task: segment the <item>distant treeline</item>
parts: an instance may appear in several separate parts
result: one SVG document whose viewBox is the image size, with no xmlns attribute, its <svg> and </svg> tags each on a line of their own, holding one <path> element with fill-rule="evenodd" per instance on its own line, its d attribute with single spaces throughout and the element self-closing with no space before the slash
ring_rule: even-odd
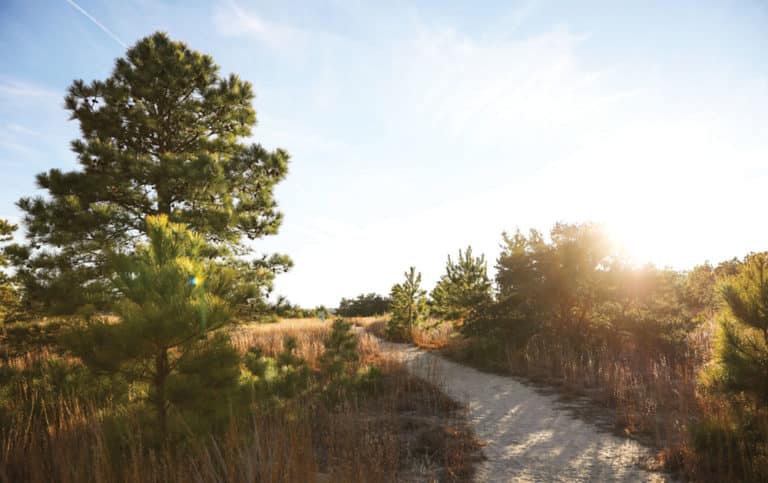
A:
<svg viewBox="0 0 768 483">
<path fill-rule="evenodd" d="M 362 294 L 353 299 L 342 298 L 336 311 L 336 315 L 347 317 L 365 317 L 384 314 L 389 310 L 389 306 L 390 300 L 387 298 L 375 293 L 370 293 L 366 294 Z"/>
</svg>

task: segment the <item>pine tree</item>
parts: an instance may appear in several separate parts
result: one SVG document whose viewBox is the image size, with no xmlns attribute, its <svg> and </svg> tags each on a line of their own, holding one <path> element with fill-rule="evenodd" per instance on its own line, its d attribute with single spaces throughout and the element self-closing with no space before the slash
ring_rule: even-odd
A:
<svg viewBox="0 0 768 483">
<path fill-rule="evenodd" d="M 17 226 L 10 223 L 6 220 L 0 218 L 0 243 L 4 243 L 10 241 L 14 232 L 17 228 Z M 0 268 L 5 268 L 8 264 L 8 260 L 6 256 L 3 251 L 0 251 Z"/>
<path fill-rule="evenodd" d="M 103 81 L 74 81 L 64 102 L 73 119 L 79 122 L 82 138 L 71 142 L 81 169 L 64 173 L 56 168 L 37 176 L 37 185 L 48 192 L 48 197 L 22 198 L 17 204 L 23 212 L 29 244 L 16 250 L 20 276 L 31 299 L 45 301 L 51 311 L 70 312 L 86 302 L 105 303 L 107 252 L 127 249 L 146 231 L 145 220 L 148 215 L 166 215 L 171 222 L 183 222 L 210 242 L 208 256 L 246 253 L 242 238 L 254 239 L 276 233 L 282 219 L 273 196 L 273 188 L 287 173 L 288 154 L 281 149 L 271 152 L 256 144 L 247 145 L 241 141 L 250 136 L 256 121 L 251 84 L 233 75 L 222 77 L 212 57 L 189 49 L 184 43 L 172 41 L 164 32 L 141 39 L 118 60 L 110 77 Z M 249 276 L 267 279 L 286 262 L 285 258 L 264 258 L 250 266 Z"/>
<path fill-rule="evenodd" d="M 720 289 L 724 303 L 723 310 L 719 318 L 719 330 L 716 342 L 716 358 L 717 364 L 712 370 L 715 380 L 724 384 L 727 389 L 739 392 L 743 391 L 759 398 L 764 404 L 768 402 L 768 252 L 749 254 L 741 265 L 737 275 L 727 278 L 721 285 Z"/>
<path fill-rule="evenodd" d="M 276 358 L 265 356 L 261 348 L 252 346 L 245 355 L 244 364 L 252 375 L 250 382 L 257 400 L 263 404 L 274 404 L 283 399 L 293 398 L 304 393 L 310 386 L 310 371 L 307 361 L 296 354 L 297 344 L 296 337 L 286 336 L 283 342 L 283 350 Z"/>
<path fill-rule="evenodd" d="M 203 262 L 202 253 L 206 246 L 204 237 L 188 230 L 183 224 L 171 223 L 165 215 L 147 217 L 146 225 L 148 244 L 137 246 L 133 254 L 120 254 L 109 256 L 117 270 L 111 287 L 121 296 L 116 308 L 119 321 L 95 320 L 69 334 L 64 343 L 88 366 L 97 372 L 126 378 L 130 382 L 146 389 L 146 400 L 154 410 L 158 428 L 163 437 L 168 434 L 170 417 L 183 417 L 187 426 L 201 425 L 226 415 L 226 398 L 236 386 L 239 373 L 239 356 L 223 333 L 211 334 L 231 321 L 228 306 L 221 298 L 207 289 L 209 279 L 216 285 L 217 265 Z"/>
<path fill-rule="evenodd" d="M 4 250 L 0 250 L 0 324 L 4 324 L 11 313 L 15 312 L 18 308 L 18 294 L 10 279 L 3 270 L 9 263 L 8 257 L 5 255 Z M 11 224 L 6 220 L 0 218 L 0 243 L 4 243 L 10 241 L 17 226 Z"/>
<path fill-rule="evenodd" d="M 428 314 L 428 309 L 426 297 L 426 291 L 421 288 L 422 273 L 417 273 L 414 267 L 410 267 L 409 271 L 405 272 L 405 281 L 392 287 L 390 295 L 390 308 L 391 316 L 387 326 L 388 337 L 395 340 L 407 340 L 411 330 L 414 326 L 422 323 Z"/>
<path fill-rule="evenodd" d="M 340 377 L 344 372 L 349 363 L 356 361 L 358 358 L 357 350 L 358 344 L 357 338 L 352 331 L 352 324 L 340 318 L 333 321 L 331 332 L 324 340 L 325 351 L 320 358 L 320 363 L 324 373 L 332 379 Z"/>
<path fill-rule="evenodd" d="M 376 366 L 372 365 L 363 366 L 354 371 L 354 363 L 359 361 L 358 346 L 358 339 L 352 329 L 351 323 L 339 318 L 333 322 L 331 331 L 324 340 L 325 349 L 320 358 L 320 363 L 326 382 L 323 392 L 326 402 L 334 404 L 344 400 L 348 400 L 351 393 L 362 396 L 373 394 L 381 389 L 381 373 Z"/>
<path fill-rule="evenodd" d="M 465 252 L 459 251 L 457 261 L 453 261 L 449 254 L 446 266 L 446 272 L 430 294 L 431 301 L 430 312 L 446 320 L 465 320 L 473 311 L 481 309 L 491 301 L 491 284 L 487 274 L 487 266 L 484 256 L 473 257 L 471 247 L 467 247 Z"/>
</svg>

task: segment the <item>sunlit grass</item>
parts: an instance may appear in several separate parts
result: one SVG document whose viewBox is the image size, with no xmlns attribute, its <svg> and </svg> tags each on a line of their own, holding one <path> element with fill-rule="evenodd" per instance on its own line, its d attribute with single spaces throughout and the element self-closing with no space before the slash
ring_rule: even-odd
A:
<svg viewBox="0 0 768 483">
<path fill-rule="evenodd" d="M 40 383 L 23 383 L 20 399 L 4 400 L 0 423 L 0 482 L 136 482 L 185 481 L 270 482 L 289 481 L 316 482 L 347 481 L 388 482 L 401 480 L 422 481 L 465 481 L 471 474 L 477 448 L 461 407 L 446 397 L 434 386 L 410 376 L 400 361 L 384 356 L 375 337 L 360 333 L 357 366 L 376 363 L 383 373 L 384 390 L 376 397 L 368 399 L 348 399 L 331 408 L 310 397 L 304 397 L 270 411 L 255 410 L 244 420 L 234 421 L 222 434 L 189 441 L 172 447 L 152 447 L 145 438 L 146 423 L 132 416 L 120 405 L 99 403 L 71 394 L 59 394 L 55 401 Z M 316 370 L 324 339 L 331 329 L 331 322 L 317 319 L 295 319 L 272 324 L 241 324 L 232 331 L 233 341 L 242 352 L 255 345 L 272 357 L 282 350 L 284 337 L 295 337 L 299 354 Z M 31 347 L 29 352 L 15 359 L 15 368 L 24 369 L 46 359 L 59 357 L 48 348 Z M 413 452 L 420 433 L 406 429 L 417 420 L 423 429 L 444 434 L 432 447 Z M 116 439 L 112 426 L 113 415 L 128 414 L 124 421 L 129 439 Z"/>
</svg>

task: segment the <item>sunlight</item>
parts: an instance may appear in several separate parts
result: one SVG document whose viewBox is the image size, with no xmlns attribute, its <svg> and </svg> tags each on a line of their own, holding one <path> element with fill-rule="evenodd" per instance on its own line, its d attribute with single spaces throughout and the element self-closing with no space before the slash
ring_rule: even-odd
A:
<svg viewBox="0 0 768 483">
<path fill-rule="evenodd" d="M 633 264 L 642 265 L 650 262 L 658 266 L 664 266 L 670 259 L 670 253 L 679 251 L 683 244 L 680 239 L 668 238 L 661 235 L 666 229 L 666 220 L 660 219 L 653 221 L 635 217 L 623 217 L 625 218 L 605 224 L 609 235 L 630 260 Z"/>
</svg>

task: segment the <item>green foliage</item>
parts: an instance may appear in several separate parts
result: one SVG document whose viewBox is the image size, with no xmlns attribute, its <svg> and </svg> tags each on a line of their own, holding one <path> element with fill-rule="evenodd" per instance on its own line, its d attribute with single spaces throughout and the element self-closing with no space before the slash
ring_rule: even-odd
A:
<svg viewBox="0 0 768 483">
<path fill-rule="evenodd" d="M 503 373 L 509 371 L 507 352 L 508 348 L 515 348 L 514 341 L 507 338 L 502 334 L 497 333 L 495 334 L 491 333 L 480 336 L 474 336 L 466 338 L 462 343 L 454 347 L 450 347 L 450 351 L 448 355 L 453 358 L 485 371 L 492 372 L 499 372 Z"/>
<path fill-rule="evenodd" d="M 24 222 L 30 243 L 10 250 L 26 295 L 50 312 L 71 313 L 86 302 L 102 307 L 110 301 L 107 265 L 110 251 L 126 251 L 146 231 L 145 220 L 148 215 L 165 214 L 170 221 L 185 223 L 209 242 L 203 257 L 246 254 L 247 250 L 242 238 L 255 239 L 276 233 L 282 219 L 273 196 L 273 188 L 287 173 L 288 154 L 281 149 L 271 152 L 259 145 L 241 142 L 251 136 L 257 118 L 252 103 L 254 96 L 251 84 L 233 75 L 224 78 L 210 56 L 189 49 L 184 43 L 172 41 L 166 34 L 156 33 L 140 40 L 115 62 L 113 73 L 105 81 L 74 81 L 64 102 L 73 120 L 78 121 L 82 138 L 71 142 L 81 169 L 64 173 L 57 169 L 37 175 L 37 186 L 47 191 L 48 197 L 22 198 L 17 205 L 25 213 Z M 289 266 L 284 256 L 252 262 L 239 281 L 260 286 L 268 284 L 275 271 Z"/>
<path fill-rule="evenodd" d="M 0 283 L 0 326 L 4 327 L 8 323 L 20 317 L 22 313 L 21 301 L 18 292 L 14 286 L 9 283 Z"/>
<path fill-rule="evenodd" d="M 720 291 L 724 304 L 718 319 L 718 333 L 715 346 L 716 360 L 705 377 L 709 382 L 720 385 L 727 390 L 737 392 L 744 392 L 755 397 L 764 404 L 768 404 L 768 324 L 768 252 L 749 254 L 740 265 L 738 273 L 725 279 L 720 286 Z"/>
<path fill-rule="evenodd" d="M 342 319 L 336 319 L 333 323 L 331 332 L 324 340 L 325 350 L 320 359 L 321 367 L 323 371 L 331 380 L 342 376 L 350 363 L 358 359 L 357 349 L 358 345 L 357 339 L 352 330 L 352 324 Z"/>
<path fill-rule="evenodd" d="M 13 319 L 20 311 L 20 302 L 18 292 L 11 279 L 3 270 L 9 263 L 8 257 L 5 253 L 4 247 L 0 247 L 0 325 L 3 325 Z M 9 223 L 6 220 L 0 219 L 0 244 L 5 243 L 11 240 L 13 233 L 18 227 Z"/>
<path fill-rule="evenodd" d="M 248 380 L 257 398 L 262 404 L 271 405 L 275 404 L 282 400 L 293 398 L 305 393 L 310 388 L 310 372 L 306 361 L 295 354 L 296 346 L 296 339 L 287 336 L 284 341 L 284 350 L 275 358 L 264 356 L 259 348 L 251 348 L 246 355 L 244 362 L 252 377 Z"/>
<path fill-rule="evenodd" d="M 381 372 L 374 366 L 364 366 L 355 371 L 353 364 L 359 360 L 357 338 L 352 329 L 352 324 L 342 319 L 336 319 L 333 323 L 331 332 L 324 341 L 325 350 L 320 359 L 321 368 L 326 381 L 323 393 L 326 400 L 330 403 L 337 403 L 353 395 L 358 396 L 364 396 L 378 392 L 381 388 Z"/>
<path fill-rule="evenodd" d="M 738 398 L 725 414 L 707 415 L 701 420 L 693 424 L 690 431 L 692 444 L 696 457 L 697 473 L 710 476 L 712 481 L 764 482 L 768 473 L 768 413 L 765 408 L 757 407 L 749 401 Z"/>
<path fill-rule="evenodd" d="M 393 340 L 408 340 L 411 328 L 419 324 L 423 323 L 428 313 L 428 308 L 426 296 L 426 291 L 421 288 L 421 273 L 417 273 L 414 267 L 410 267 L 409 271 L 405 272 L 405 282 L 393 285 L 390 295 L 390 307 L 391 317 L 387 324 L 387 337 Z"/>
<path fill-rule="evenodd" d="M 273 290 L 273 281 L 276 275 L 287 272 L 294 264 L 287 256 L 275 254 L 269 257 L 263 257 L 248 261 L 229 257 L 222 260 L 216 273 L 218 279 L 207 281 L 210 288 L 213 283 L 217 285 L 216 293 L 220 293 L 225 300 L 232 305 L 240 305 L 247 304 L 249 300 L 256 300 L 260 309 L 258 315 L 269 313 L 269 308 L 265 298 Z"/>
<path fill-rule="evenodd" d="M 367 365 L 358 369 L 355 375 L 353 386 L 356 393 L 360 395 L 374 395 L 381 392 L 383 385 L 383 375 L 379 368 L 374 365 Z"/>
<path fill-rule="evenodd" d="M 280 318 L 311 318 L 315 317 L 323 319 L 327 318 L 329 313 L 327 309 L 323 306 L 319 306 L 313 309 L 302 308 L 302 307 L 296 304 L 292 304 L 285 296 L 280 295 L 273 304 L 266 309 L 268 313 Z"/>
<path fill-rule="evenodd" d="M 505 234 L 503 248 L 496 265 L 496 302 L 482 306 L 468 316 L 462 330 L 466 335 L 505 340 L 509 349 L 522 352 L 534 334 L 545 333 L 560 340 L 568 339 L 573 347 L 597 347 L 618 341 L 632 341 L 629 345 L 649 353 L 663 353 L 668 361 L 682 355 L 686 339 L 691 330 L 711 313 L 714 269 L 707 266 L 699 267 L 687 275 L 650 266 L 635 268 L 624 261 L 599 226 L 588 224 L 575 225 L 557 224 L 551 231 L 548 240 L 535 229 L 526 235 L 518 231 L 512 236 Z"/>
<path fill-rule="evenodd" d="M 375 293 L 359 294 L 355 299 L 342 298 L 336 311 L 337 315 L 345 317 L 365 317 L 384 314 L 388 311 L 389 305 L 389 299 Z"/>
<path fill-rule="evenodd" d="M 5 243 L 11 240 L 13 234 L 18 226 L 10 224 L 7 220 L 0 219 L 0 243 Z M 5 251 L 0 250 L 0 268 L 4 268 L 8 265 L 8 261 L 7 257 L 4 252 Z M 0 280 L 4 280 L 1 277 L 4 277 L 0 271 Z"/>
<path fill-rule="evenodd" d="M 207 290 L 206 278 L 215 279 L 217 266 L 201 261 L 200 253 L 205 247 L 205 238 L 190 231 L 182 224 L 171 223 L 166 216 L 147 217 L 146 223 L 148 244 L 137 246 L 134 255 L 115 254 L 111 257 L 116 270 L 112 285 L 121 298 L 115 308 L 120 321 L 95 320 L 68 334 L 64 342 L 86 365 L 98 373 L 120 375 L 143 390 L 138 391 L 153 408 L 160 434 L 165 436 L 168 430 L 169 412 L 176 418 L 195 413 L 198 422 L 212 422 L 221 416 L 220 408 L 230 392 L 236 387 L 239 363 L 237 354 L 223 335 L 207 335 L 230 322 L 228 306 L 218 295 Z"/>
<path fill-rule="evenodd" d="M 291 399 L 310 394 L 320 395 L 326 403 L 335 404 L 348 399 L 352 396 L 364 396 L 375 393 L 381 388 L 381 372 L 374 366 L 356 367 L 359 360 L 357 337 L 352 330 L 352 325 L 342 319 L 338 319 L 333 322 L 332 328 L 324 340 L 324 350 L 319 359 L 320 371 L 312 374 L 306 360 L 296 355 L 296 338 L 285 337 L 283 351 L 275 357 L 266 356 L 259 347 L 250 348 L 243 361 L 247 371 L 243 378 L 244 385 L 262 408 L 274 408 Z"/>
<path fill-rule="evenodd" d="M 206 434 L 217 428 L 223 428 L 234 410 L 230 404 L 234 402 L 240 376 L 240 355 L 231 344 L 228 336 L 222 333 L 217 333 L 192 345 L 177 361 L 177 369 L 169 374 L 164 395 L 173 411 L 170 416 L 176 420 L 174 426 L 188 428 L 195 434 Z M 160 387 L 150 385 L 149 400 L 159 400 L 163 395 Z"/>
<path fill-rule="evenodd" d="M 539 300 L 543 291 L 544 279 L 541 262 L 548 249 L 538 231 L 532 230 L 527 237 L 518 230 L 513 236 L 503 235 L 504 244 L 496 265 L 497 270 L 496 279 L 497 290 L 496 303 L 479 311 L 463 325 L 462 332 L 467 335 L 494 338 L 500 337 L 512 341 L 515 346 L 522 347 L 543 322 L 539 312 L 544 311 Z"/>
<path fill-rule="evenodd" d="M 518 231 L 512 237 L 504 233 L 504 244 L 496 266 L 496 274 L 498 309 L 467 322 L 466 333 L 482 333 L 493 327 L 509 333 L 520 332 L 513 337 L 523 343 L 529 335 L 544 328 L 556 329 L 577 335 L 599 319 L 596 312 L 606 270 L 611 263 L 610 245 L 605 235 L 598 226 L 590 224 L 573 225 L 557 224 L 550 232 L 550 243 L 538 231 L 532 230 L 528 236 Z M 491 316 L 489 320 L 482 316 Z"/>
<path fill-rule="evenodd" d="M 667 269 L 658 269 L 652 266 L 637 268 L 630 268 L 616 263 L 606 274 L 606 289 L 600 301 L 598 312 L 612 330 L 620 335 L 631 337 L 635 346 L 646 353 L 663 353 L 669 362 L 683 355 L 687 337 L 696 325 L 706 320 L 705 309 L 701 304 L 708 302 L 697 297 L 705 297 L 706 286 L 693 287 L 699 294 L 691 292 L 693 283 L 701 283 L 691 279 L 693 276 Z"/>
<path fill-rule="evenodd" d="M 609 240 L 600 227 L 592 224 L 556 224 L 550 233 L 551 245 L 542 254 L 544 281 L 542 294 L 550 309 L 550 317 L 554 326 L 571 329 L 578 331 L 585 329 L 591 322 L 596 320 L 595 314 L 601 296 L 602 282 L 612 259 Z"/>
<path fill-rule="evenodd" d="M 684 293 L 684 299 L 686 303 L 696 315 L 700 315 L 705 318 L 711 317 L 714 313 L 717 303 L 717 297 L 716 284 L 717 276 L 716 269 L 708 263 L 698 265 L 686 274 Z"/>
<path fill-rule="evenodd" d="M 320 306 L 315 307 L 313 316 L 318 318 L 322 320 L 325 320 L 330 317 L 331 313 L 328 308 L 327 309 L 324 305 L 320 305 Z"/>
<path fill-rule="evenodd" d="M 0 365 L 0 428 L 7 428 L 15 420 L 27 420 L 47 418 L 49 425 L 57 422 L 51 419 L 61 414 L 60 406 L 64 401 L 68 404 L 78 401 L 101 405 L 126 403 L 128 394 L 128 385 L 124 378 L 119 377 L 109 377 L 96 374 L 81 365 L 58 358 L 53 358 L 46 360 L 36 360 L 22 370 L 8 365 Z"/>
<path fill-rule="evenodd" d="M 52 321 L 44 323 L 36 322 L 25 322 L 21 323 L 14 323 L 7 325 L 4 329 L 2 340 L 2 347 L 0 350 L 0 357 L 6 358 L 23 356 L 25 353 L 46 347 L 56 349 L 61 349 L 56 347 L 63 328 L 61 322 L 57 321 Z"/>
<path fill-rule="evenodd" d="M 446 266 L 446 271 L 431 293 L 430 313 L 447 320 L 456 320 L 463 321 L 474 312 L 481 310 L 492 301 L 491 283 L 487 275 L 487 266 L 484 256 L 472 257 L 472 248 L 468 246 L 464 254 L 460 249 L 457 259 L 454 263 L 449 254 Z"/>
</svg>

